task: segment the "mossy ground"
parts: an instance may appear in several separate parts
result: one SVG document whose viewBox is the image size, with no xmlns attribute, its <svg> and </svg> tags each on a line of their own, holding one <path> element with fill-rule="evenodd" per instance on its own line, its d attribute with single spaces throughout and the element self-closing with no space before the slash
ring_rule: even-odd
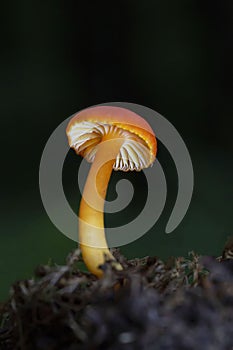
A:
<svg viewBox="0 0 233 350">
<path fill-rule="evenodd" d="M 230 240 L 226 246 L 222 257 L 217 259 L 209 256 L 201 257 L 192 252 L 188 259 L 182 257 L 170 259 L 165 263 L 155 257 L 146 257 L 142 259 L 126 260 L 117 249 L 113 253 L 123 266 L 124 271 L 115 271 L 108 260 L 102 267 L 105 276 L 99 280 L 94 276 L 86 272 L 81 272 L 78 267 L 82 259 L 78 250 L 68 256 L 66 265 L 62 266 L 53 265 L 39 266 L 36 270 L 34 279 L 16 282 L 11 289 L 9 300 L 0 306 L 0 350 L 32 349 L 37 350 L 73 350 L 77 349 L 126 350 L 136 349 L 150 350 L 154 349 L 171 350 L 198 350 L 233 350 L 233 261 L 231 257 L 233 244 Z"/>
</svg>

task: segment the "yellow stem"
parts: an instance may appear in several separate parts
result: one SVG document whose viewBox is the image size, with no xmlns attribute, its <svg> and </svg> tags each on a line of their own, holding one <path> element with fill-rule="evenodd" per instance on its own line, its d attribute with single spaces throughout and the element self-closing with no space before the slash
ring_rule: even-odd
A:
<svg viewBox="0 0 233 350">
<path fill-rule="evenodd" d="M 103 274 L 102 270 L 97 267 L 102 264 L 103 264 L 105 259 L 104 257 L 105 253 L 109 259 L 115 260 L 108 248 L 105 235 L 104 224 L 104 201 L 105 201 L 108 184 L 110 179 L 116 157 L 124 140 L 121 138 L 109 138 L 113 136 L 111 134 L 102 138 L 102 142 L 98 145 L 98 149 L 95 158 L 88 175 L 84 189 L 79 211 L 79 239 L 80 247 L 84 261 L 89 271 L 99 277 Z M 119 263 L 115 262 L 115 266 L 118 270 L 122 270 L 122 266 Z"/>
</svg>

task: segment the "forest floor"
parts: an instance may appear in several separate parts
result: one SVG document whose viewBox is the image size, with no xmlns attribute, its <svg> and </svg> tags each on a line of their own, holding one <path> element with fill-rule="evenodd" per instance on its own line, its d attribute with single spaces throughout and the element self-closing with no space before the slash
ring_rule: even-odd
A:
<svg viewBox="0 0 233 350">
<path fill-rule="evenodd" d="M 87 272 L 80 271 L 79 266 L 82 259 L 79 249 L 70 254 L 64 266 L 53 264 L 37 267 L 33 279 L 16 282 L 11 288 L 9 299 L 0 306 L 0 350 L 77 350 L 158 350 L 233 350 L 233 238 L 226 244 L 222 257 L 200 256 L 191 251 L 188 259 L 183 257 L 171 258 L 165 263 L 156 257 L 146 257 L 142 259 L 127 260 L 117 249 L 112 251 L 115 257 L 124 267 L 123 271 L 115 271 L 110 260 L 103 265 L 104 277 L 99 279 Z"/>
</svg>

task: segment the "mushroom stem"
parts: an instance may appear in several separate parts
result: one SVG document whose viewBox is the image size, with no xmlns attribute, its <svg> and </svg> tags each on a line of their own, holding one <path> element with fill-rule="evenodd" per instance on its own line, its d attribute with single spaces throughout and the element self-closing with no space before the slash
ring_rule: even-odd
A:
<svg viewBox="0 0 233 350">
<path fill-rule="evenodd" d="M 115 259 L 109 250 L 106 240 L 104 226 L 104 204 L 108 185 L 111 175 L 116 157 L 124 140 L 118 136 L 109 134 L 102 138 L 102 142 L 98 146 L 96 154 L 88 175 L 84 189 L 79 211 L 79 238 L 80 248 L 82 252 L 83 259 L 89 271 L 99 277 L 103 274 L 102 270 L 97 267 L 105 262 L 105 254 L 110 260 L 115 260 Z M 115 269 L 122 270 L 122 266 L 117 262 L 114 262 Z"/>
</svg>

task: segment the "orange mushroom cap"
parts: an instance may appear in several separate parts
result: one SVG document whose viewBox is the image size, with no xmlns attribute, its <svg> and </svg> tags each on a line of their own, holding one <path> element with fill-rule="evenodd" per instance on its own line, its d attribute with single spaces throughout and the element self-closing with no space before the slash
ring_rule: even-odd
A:
<svg viewBox="0 0 233 350">
<path fill-rule="evenodd" d="M 101 141 L 104 135 L 111 133 L 119 135 L 119 137 L 124 137 L 125 140 L 120 149 L 113 167 L 116 170 L 124 170 L 122 171 L 134 170 L 138 171 L 149 166 L 154 162 L 157 150 L 157 142 L 153 131 L 149 124 L 141 117 L 130 110 L 121 107 L 107 106 L 96 106 L 84 110 L 76 114 L 69 123 L 66 130 L 70 147 L 74 148 L 77 154 L 79 154 L 86 158 L 88 162 L 93 162 L 97 150 L 97 146 Z"/>
</svg>

